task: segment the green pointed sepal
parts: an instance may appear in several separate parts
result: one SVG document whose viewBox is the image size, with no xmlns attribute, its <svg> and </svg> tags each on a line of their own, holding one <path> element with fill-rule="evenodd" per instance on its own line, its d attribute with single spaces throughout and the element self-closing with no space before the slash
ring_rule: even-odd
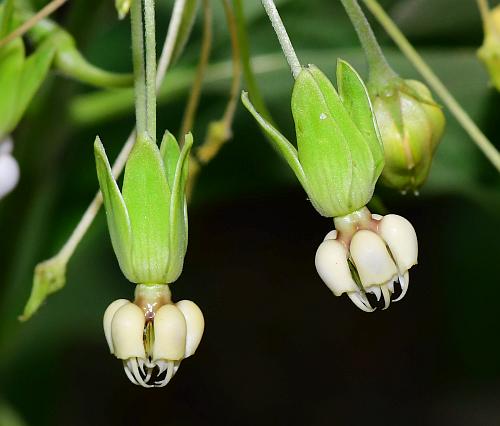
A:
<svg viewBox="0 0 500 426">
<path fill-rule="evenodd" d="M 383 148 L 369 97 L 365 85 L 357 73 L 347 62 L 339 60 L 337 64 L 338 93 L 324 74 L 316 67 L 312 65 L 302 69 L 295 82 L 291 101 L 297 139 L 297 149 L 255 110 L 244 92 L 241 100 L 268 136 L 274 146 L 287 162 L 306 191 L 312 204 L 321 215 L 331 217 L 346 215 L 366 205 L 373 195 L 374 187 L 383 168 L 384 162 Z"/>
<path fill-rule="evenodd" d="M 174 282 L 181 273 L 187 245 L 187 221 L 185 187 L 188 174 L 188 159 L 193 140 L 190 134 L 186 136 L 186 142 L 180 151 L 174 136 L 167 132 L 160 151 L 155 142 L 145 135 L 138 137 L 126 165 L 122 194 L 112 174 L 110 166 L 100 139 L 96 138 L 94 146 L 98 178 L 106 211 L 108 226 L 113 247 L 123 273 L 131 282 L 146 284 L 150 283 L 161 284 Z"/>
</svg>

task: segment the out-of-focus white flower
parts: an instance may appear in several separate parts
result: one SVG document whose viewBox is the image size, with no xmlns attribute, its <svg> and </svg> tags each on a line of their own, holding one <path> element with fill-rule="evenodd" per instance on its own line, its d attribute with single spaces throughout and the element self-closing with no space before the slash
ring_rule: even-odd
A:
<svg viewBox="0 0 500 426">
<path fill-rule="evenodd" d="M 392 296 L 399 293 L 393 301 L 401 300 L 407 292 L 409 281 L 409 269 L 417 263 L 418 245 L 415 231 L 410 222 L 401 216 L 390 214 L 385 216 L 371 215 L 366 207 L 352 214 L 335 219 L 336 230 L 329 232 L 317 250 L 315 261 L 317 270 L 321 278 L 337 297 L 346 293 L 356 306 L 366 312 L 371 312 L 383 301 L 383 309 L 388 309 Z M 367 295 L 374 295 L 372 302 Z"/>
<path fill-rule="evenodd" d="M 20 172 L 18 164 L 14 157 L 12 156 L 13 144 L 12 139 L 8 138 L 3 141 L 0 141 L 0 200 L 14 189 L 18 182 L 20 176 Z"/>
<path fill-rule="evenodd" d="M 170 291 L 166 285 L 138 285 L 136 291 L 136 297 L 134 303 L 124 299 L 120 299 L 111 303 L 104 314 L 103 322 L 104 330 L 110 353 L 123 360 L 124 369 L 127 376 L 132 383 L 148 388 L 165 386 L 177 371 L 182 360 L 194 354 L 201 340 L 204 329 L 204 319 L 201 311 L 195 303 L 187 300 L 183 300 L 175 304 L 170 301 Z"/>
</svg>

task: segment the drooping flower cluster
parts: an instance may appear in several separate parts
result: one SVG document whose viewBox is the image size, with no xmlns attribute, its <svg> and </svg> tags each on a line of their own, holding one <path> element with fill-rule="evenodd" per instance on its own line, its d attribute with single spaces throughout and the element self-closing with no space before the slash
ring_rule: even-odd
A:
<svg viewBox="0 0 500 426">
<path fill-rule="evenodd" d="M 356 306 L 366 312 L 372 312 L 383 302 L 383 309 L 387 309 L 392 301 L 399 301 L 406 295 L 409 283 L 409 269 L 417 263 L 418 245 L 415 230 L 409 221 L 398 215 L 391 214 L 384 216 L 371 214 L 366 207 L 347 216 L 335 218 L 336 230 L 329 232 L 317 250 L 315 262 L 319 276 L 337 297 L 346 293 Z"/>
<path fill-rule="evenodd" d="M 167 385 L 178 369 L 182 360 L 194 354 L 201 340 L 204 329 L 204 316 L 196 304 L 188 300 L 183 300 L 174 304 L 171 300 L 169 287 L 165 285 L 138 285 L 136 289 L 136 294 L 134 303 L 124 299 L 119 299 L 111 303 L 104 314 L 103 325 L 110 352 L 123 361 L 124 369 L 127 376 L 132 383 L 148 388 L 153 387 L 162 387 Z"/>
</svg>

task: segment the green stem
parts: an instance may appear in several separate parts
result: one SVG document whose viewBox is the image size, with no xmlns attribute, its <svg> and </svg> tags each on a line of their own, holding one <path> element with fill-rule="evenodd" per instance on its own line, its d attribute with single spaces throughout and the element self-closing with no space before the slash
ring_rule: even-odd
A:
<svg viewBox="0 0 500 426">
<path fill-rule="evenodd" d="M 488 1 L 486 0 L 477 0 L 478 7 L 480 12 L 483 23 L 484 33 L 486 34 L 490 28 L 489 8 Z"/>
<path fill-rule="evenodd" d="M 274 124 L 270 113 L 265 103 L 259 88 L 251 65 L 250 50 L 246 25 L 243 9 L 243 4 L 241 0 L 233 0 L 233 6 L 237 30 L 238 42 L 243 72 L 250 99 L 256 108 L 263 117 L 272 124 Z"/>
<path fill-rule="evenodd" d="M 439 79 L 425 62 L 390 18 L 376 0 L 363 0 L 368 8 L 404 54 L 420 73 L 441 99 L 472 139 L 498 171 L 500 171 L 500 154 L 493 145 L 472 120 Z"/>
<path fill-rule="evenodd" d="M 398 76 L 390 66 L 385 58 L 378 42 L 366 17 L 361 9 L 357 0 L 341 0 L 344 7 L 354 27 L 363 48 L 369 67 L 369 77 L 370 83 L 379 86 L 383 86 Z"/>
<path fill-rule="evenodd" d="M 289 37 L 273 0 L 261 0 L 262 3 L 270 20 L 274 30 L 277 36 L 283 52 L 290 67 L 294 80 L 298 76 L 302 69 L 299 61 Z"/>
<path fill-rule="evenodd" d="M 194 120 L 199 103 L 203 83 L 210 55 L 212 43 L 212 12 L 211 5 L 209 0 L 203 0 L 203 30 L 201 50 L 194 80 L 191 89 L 187 104 L 184 112 L 181 127 L 179 138 L 180 145 L 182 146 L 184 142 L 184 138 L 187 133 L 192 130 Z"/>
<path fill-rule="evenodd" d="M 131 22 L 132 44 L 132 50 L 134 77 L 135 101 L 137 134 L 142 134 L 147 131 L 146 79 L 145 71 L 144 54 L 143 20 L 142 5 L 142 0 L 133 0 L 131 7 Z"/>
<path fill-rule="evenodd" d="M 155 23 L 155 7 L 154 0 L 144 0 L 145 34 L 145 53 L 146 57 L 145 61 L 146 77 L 146 114 L 147 116 L 146 129 L 150 137 L 156 142 L 156 57 Z"/>
</svg>

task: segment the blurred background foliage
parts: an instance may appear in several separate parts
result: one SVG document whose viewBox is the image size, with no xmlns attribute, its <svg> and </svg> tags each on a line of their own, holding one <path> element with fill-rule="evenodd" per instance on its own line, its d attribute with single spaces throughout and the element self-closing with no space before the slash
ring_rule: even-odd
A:
<svg viewBox="0 0 500 426">
<path fill-rule="evenodd" d="M 362 425 L 500 425 L 500 319 L 496 294 L 499 284 L 500 214 L 499 176 L 451 116 L 428 181 L 417 198 L 378 188 L 377 192 L 389 211 L 403 215 L 414 223 L 420 242 L 420 262 L 413 272 L 408 296 L 388 310 L 368 315 L 356 309 L 346 298 L 335 298 L 316 274 L 313 259 L 318 244 L 333 225 L 313 210 L 291 172 L 268 145 L 250 115 L 239 105 L 232 140 L 200 174 L 190 209 L 189 247 L 182 278 L 172 286 L 175 299 L 190 298 L 202 308 L 208 325 L 197 355 L 184 362 L 174 380 L 165 389 L 145 390 L 129 384 L 118 361 L 108 353 L 100 322 L 106 306 L 115 298 L 132 298 L 133 288 L 119 272 L 101 212 L 69 264 L 66 288 L 52 297 L 29 322 L 19 325 L 17 318 L 29 294 L 34 264 L 53 255 L 66 239 L 98 188 L 91 145 L 97 132 L 113 159 L 133 126 L 133 106 L 126 96 L 100 92 L 51 74 L 15 134 L 15 153 L 22 170 L 20 185 L 0 206 L 0 425 L 117 425 L 140 424 L 187 425 Z M 482 25 L 474 0 L 386 0 L 384 6 L 451 91 L 493 142 L 499 147 L 500 95 L 488 86 L 488 76 L 474 54 L 482 39 Z M 302 63 L 315 63 L 333 78 L 336 58 L 343 57 L 366 75 L 364 59 L 355 34 L 339 1 L 281 0 L 278 5 Z M 89 60 L 110 70 L 130 71 L 129 21 L 117 21 L 112 1 L 71 0 L 54 17 L 71 31 Z M 293 82 L 259 0 L 244 0 L 258 82 L 276 122 L 287 136 L 294 138 L 289 102 Z M 202 142 L 208 123 L 222 115 L 230 84 L 230 43 L 220 2 L 214 1 L 214 48 L 194 132 L 195 141 Z M 177 133 L 199 51 L 202 21 L 198 19 L 185 53 L 168 78 L 168 91 L 159 99 L 158 126 Z M 374 29 L 392 66 L 405 78 L 419 77 L 374 21 Z M 157 0 L 158 41 L 163 39 L 173 1 Z M 39 9 L 45 1 L 33 1 Z"/>
</svg>

